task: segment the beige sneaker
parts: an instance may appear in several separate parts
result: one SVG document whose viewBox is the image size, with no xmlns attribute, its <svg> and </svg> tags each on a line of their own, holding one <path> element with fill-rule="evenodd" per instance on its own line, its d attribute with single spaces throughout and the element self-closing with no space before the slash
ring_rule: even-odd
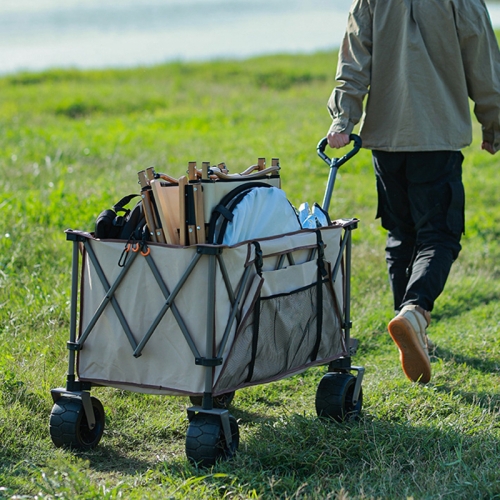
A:
<svg viewBox="0 0 500 500">
<path fill-rule="evenodd" d="M 426 335 L 426 329 L 430 322 L 430 313 L 417 305 L 409 305 L 403 307 L 399 314 L 391 320 L 388 326 L 389 333 L 396 344 L 400 352 L 400 360 L 404 372 L 409 379 L 416 382 L 426 383 L 430 381 L 431 375 L 431 369 L 428 351 L 428 339 Z"/>
</svg>

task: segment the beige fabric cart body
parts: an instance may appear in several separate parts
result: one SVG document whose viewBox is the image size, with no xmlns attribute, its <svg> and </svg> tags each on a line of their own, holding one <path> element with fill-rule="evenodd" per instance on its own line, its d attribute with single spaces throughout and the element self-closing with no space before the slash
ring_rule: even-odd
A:
<svg viewBox="0 0 500 500">
<path fill-rule="evenodd" d="M 78 349 L 77 373 L 80 380 L 139 392 L 176 395 L 194 395 L 209 392 L 215 395 L 235 390 L 247 385 L 273 381 L 316 364 L 324 364 L 347 353 L 342 325 L 343 297 L 342 271 L 338 262 L 336 281 L 332 280 L 333 268 L 339 259 L 342 225 L 336 225 L 317 231 L 307 231 L 247 242 L 231 247 L 201 245 L 194 247 L 179 247 L 149 244 L 147 255 L 138 247 L 136 253 L 131 246 L 124 267 L 118 265 L 124 249 L 123 241 L 100 241 L 81 233 L 71 233 L 84 241 Z M 262 259 L 262 270 L 258 270 L 257 259 Z M 257 346 L 252 360 L 252 346 L 255 341 Z M 260 319 L 255 318 L 257 305 Z"/>
</svg>

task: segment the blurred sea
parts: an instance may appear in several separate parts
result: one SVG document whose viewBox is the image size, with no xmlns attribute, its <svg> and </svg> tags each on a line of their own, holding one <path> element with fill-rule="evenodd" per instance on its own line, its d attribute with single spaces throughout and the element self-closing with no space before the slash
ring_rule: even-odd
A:
<svg viewBox="0 0 500 500">
<path fill-rule="evenodd" d="M 242 58 L 261 54 L 284 53 L 306 53 L 338 47 L 341 41 L 351 0 L 101 0 L 0 0 L 0 73 L 10 73 L 24 70 L 36 71 L 54 67 L 97 68 L 148 65 L 170 61 L 203 60 L 223 58 Z M 500 3 L 491 3 L 489 8 L 494 26 L 500 26 Z"/>
</svg>

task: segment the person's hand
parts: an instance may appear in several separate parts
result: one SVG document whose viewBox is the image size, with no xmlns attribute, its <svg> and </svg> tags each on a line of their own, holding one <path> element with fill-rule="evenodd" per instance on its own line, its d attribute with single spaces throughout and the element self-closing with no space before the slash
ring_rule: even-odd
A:
<svg viewBox="0 0 500 500">
<path fill-rule="evenodd" d="M 493 148 L 492 144 L 486 141 L 483 141 L 481 145 L 481 149 L 486 151 L 493 155 L 495 152 Z"/>
<path fill-rule="evenodd" d="M 338 133 L 330 132 L 327 137 L 328 143 L 331 148 L 337 149 L 341 148 L 345 146 L 350 143 L 349 134 L 343 133 Z"/>
</svg>

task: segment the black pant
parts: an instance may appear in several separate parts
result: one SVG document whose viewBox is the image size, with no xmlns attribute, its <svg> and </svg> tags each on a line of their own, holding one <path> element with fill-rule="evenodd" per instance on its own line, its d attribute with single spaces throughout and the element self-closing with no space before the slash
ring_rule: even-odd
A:
<svg viewBox="0 0 500 500">
<path fill-rule="evenodd" d="M 416 304 L 429 311 L 433 310 L 434 302 L 443 290 L 453 262 L 461 250 L 460 240 L 464 230 L 464 211 L 465 197 L 462 179 L 462 153 L 457 151 L 415 152 L 395 152 L 373 151 L 373 160 L 377 182 L 378 200 L 378 213 L 383 227 L 388 230 L 386 250 L 386 258 L 391 286 L 394 298 L 394 307 L 397 312 L 405 305 Z"/>
</svg>

